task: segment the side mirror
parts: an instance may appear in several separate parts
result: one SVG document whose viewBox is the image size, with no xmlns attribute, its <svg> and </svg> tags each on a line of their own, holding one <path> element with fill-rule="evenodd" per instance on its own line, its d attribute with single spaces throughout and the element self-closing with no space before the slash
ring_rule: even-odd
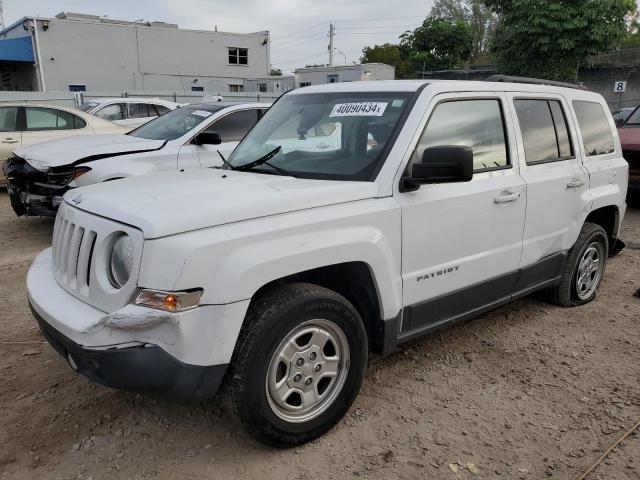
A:
<svg viewBox="0 0 640 480">
<path fill-rule="evenodd" d="M 451 145 L 426 148 L 423 153 L 422 161 L 413 165 L 410 177 L 403 177 L 402 184 L 402 192 L 414 191 L 424 184 L 467 182 L 472 180 L 473 176 L 473 149 L 467 146 Z"/>
<path fill-rule="evenodd" d="M 619 128 L 623 126 L 625 122 L 625 120 L 618 118 L 620 119 L 616 119 L 615 122 L 616 127 Z"/>
<path fill-rule="evenodd" d="M 222 140 L 220 136 L 217 132 L 209 132 L 205 131 L 196 135 L 194 139 L 194 144 L 199 145 L 218 145 L 222 143 Z"/>
</svg>

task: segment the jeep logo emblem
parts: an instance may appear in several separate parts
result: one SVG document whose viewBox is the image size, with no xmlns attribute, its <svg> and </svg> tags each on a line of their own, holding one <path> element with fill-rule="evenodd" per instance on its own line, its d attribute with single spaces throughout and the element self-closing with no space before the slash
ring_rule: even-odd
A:
<svg viewBox="0 0 640 480">
<path fill-rule="evenodd" d="M 72 202 L 76 205 L 80 204 L 84 199 L 84 197 L 81 193 L 74 195 L 71 199 Z"/>
</svg>

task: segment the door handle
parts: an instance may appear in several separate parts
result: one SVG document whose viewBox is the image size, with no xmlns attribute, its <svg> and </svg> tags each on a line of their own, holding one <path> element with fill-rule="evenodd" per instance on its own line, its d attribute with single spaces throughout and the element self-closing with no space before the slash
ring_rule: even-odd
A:
<svg viewBox="0 0 640 480">
<path fill-rule="evenodd" d="M 519 192 L 508 192 L 508 191 L 502 193 L 494 198 L 494 203 L 499 204 L 501 204 L 513 202 L 519 199 L 521 195 Z"/>
<path fill-rule="evenodd" d="M 582 186 L 585 184 L 585 180 L 577 177 L 572 179 L 567 183 L 567 188 L 577 188 Z"/>
<path fill-rule="evenodd" d="M 18 140 L 14 140 L 10 138 L 4 140 L 2 140 L 1 143 L 10 144 L 20 143 L 19 142 Z"/>
</svg>

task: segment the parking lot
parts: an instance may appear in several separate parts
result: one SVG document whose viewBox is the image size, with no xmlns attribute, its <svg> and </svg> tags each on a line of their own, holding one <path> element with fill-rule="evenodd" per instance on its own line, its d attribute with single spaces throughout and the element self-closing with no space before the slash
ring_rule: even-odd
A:
<svg viewBox="0 0 640 480">
<path fill-rule="evenodd" d="M 405 345 L 402 351 L 385 360 L 372 356 L 362 392 L 347 416 L 331 433 L 301 448 L 274 451 L 251 440 L 217 402 L 205 405 L 180 405 L 156 398 L 105 389 L 76 374 L 43 340 L 30 313 L 24 285 L 28 266 L 37 253 L 49 245 L 53 222 L 48 219 L 14 217 L 4 191 L 0 195 L 0 296 L 4 304 L 0 314 L 0 477 L 13 479 L 212 478 L 334 479 L 359 477 L 378 478 L 578 478 L 611 444 L 640 419 L 640 299 L 632 296 L 640 286 L 640 210 L 629 210 L 621 234 L 629 247 L 611 261 L 596 301 L 577 309 L 561 309 L 529 297 L 458 327 Z M 588 479 L 640 479 L 640 432 L 636 432 L 610 454 Z"/>
</svg>

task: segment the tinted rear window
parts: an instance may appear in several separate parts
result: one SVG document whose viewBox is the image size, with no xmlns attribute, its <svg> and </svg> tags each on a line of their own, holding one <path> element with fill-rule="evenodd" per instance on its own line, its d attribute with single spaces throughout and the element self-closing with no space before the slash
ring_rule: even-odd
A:
<svg viewBox="0 0 640 480">
<path fill-rule="evenodd" d="M 612 153 L 614 152 L 615 148 L 613 136 L 606 113 L 603 108 L 599 103 L 583 101 L 574 101 L 573 104 L 580 128 L 583 142 L 587 156 L 591 156 Z"/>
</svg>

